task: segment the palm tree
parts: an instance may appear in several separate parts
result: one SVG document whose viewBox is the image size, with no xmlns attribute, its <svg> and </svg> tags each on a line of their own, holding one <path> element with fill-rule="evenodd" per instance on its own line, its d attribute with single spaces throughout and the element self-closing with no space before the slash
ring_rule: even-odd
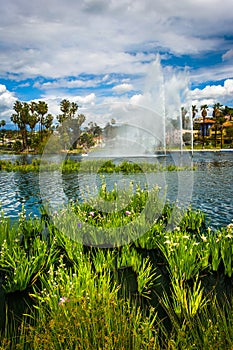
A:
<svg viewBox="0 0 233 350">
<path fill-rule="evenodd" d="M 219 103 L 215 103 L 213 106 L 213 113 L 212 113 L 214 121 L 215 121 L 214 128 L 215 133 L 214 138 L 214 143 L 215 149 L 217 146 L 217 132 L 219 128 L 219 124 L 222 114 L 222 108 L 221 110 L 222 105 Z"/>
<path fill-rule="evenodd" d="M 53 118 L 52 114 L 49 113 L 49 115 L 48 113 L 44 120 L 44 125 L 47 130 L 49 130 L 51 128 L 53 120 Z"/>
<path fill-rule="evenodd" d="M 10 118 L 12 122 L 16 125 L 17 125 L 18 129 L 18 133 L 19 131 L 19 124 L 20 122 L 19 115 L 15 113 L 14 112 L 11 116 L 11 118 Z"/>
<path fill-rule="evenodd" d="M 43 138 L 42 135 L 42 130 L 44 122 L 44 117 L 46 113 L 47 115 L 48 110 L 48 106 L 46 102 L 42 101 L 39 101 L 37 104 L 36 110 L 39 116 L 39 121 L 40 123 L 39 128 L 40 138 L 41 142 Z"/>
<path fill-rule="evenodd" d="M 85 122 L 86 118 L 84 114 L 80 114 L 76 117 L 78 118 L 73 118 L 71 119 L 69 124 L 71 129 L 72 129 L 73 138 L 75 141 L 73 143 L 73 147 L 76 148 L 77 146 L 78 139 L 80 138 L 81 132 L 81 125 Z"/>
<path fill-rule="evenodd" d="M 203 139 L 202 144 L 203 149 L 205 145 L 205 138 L 206 134 L 205 136 L 206 132 L 205 121 L 207 115 L 208 105 L 206 104 L 205 104 L 200 107 L 202 118 L 203 116 L 202 126 L 203 124 L 202 131 L 202 137 Z"/>
<path fill-rule="evenodd" d="M 0 128 L 4 127 L 6 125 L 6 121 L 5 120 L 1 120 L 0 123 Z M 4 145 L 4 137 L 5 129 L 2 129 L 2 137 L 3 147 Z"/>
<path fill-rule="evenodd" d="M 4 127 L 6 125 L 6 121 L 5 120 L 1 120 L 0 123 L 0 127 Z"/>
<path fill-rule="evenodd" d="M 74 118 L 75 116 L 76 111 L 77 113 L 78 107 L 77 103 L 73 102 L 72 102 L 70 106 L 69 113 L 71 118 Z"/>
<path fill-rule="evenodd" d="M 29 122 L 30 113 L 29 110 L 29 104 L 27 102 L 23 102 L 21 113 L 21 131 L 23 140 L 23 144 L 24 148 L 26 148 L 28 144 L 27 130 L 27 126 Z"/>
<path fill-rule="evenodd" d="M 29 104 L 30 115 L 28 124 L 29 124 L 31 131 L 32 132 L 35 128 L 36 125 L 39 120 L 39 118 L 37 112 L 37 103 L 33 101 Z"/>
<path fill-rule="evenodd" d="M 187 109 L 186 111 L 185 107 L 181 107 L 181 111 L 182 123 L 182 129 L 186 129 L 186 119 Z"/>
<path fill-rule="evenodd" d="M 11 119 L 18 127 L 21 133 L 23 145 L 24 150 L 25 149 L 27 145 L 27 126 L 29 118 L 29 107 L 28 103 L 24 102 L 16 101 L 14 104 L 13 108 L 16 113 L 14 114 L 12 114 Z"/>
<path fill-rule="evenodd" d="M 69 100 L 65 99 L 63 99 L 60 103 L 60 109 L 62 113 L 63 114 L 57 115 L 57 119 L 60 124 L 59 130 L 63 135 L 67 134 L 70 139 L 70 140 L 74 140 L 76 141 L 72 141 L 73 147 L 76 148 L 77 146 L 77 141 L 80 136 L 81 133 L 80 128 L 81 126 L 84 122 L 86 118 L 83 114 L 79 114 L 76 118 L 76 113 L 78 109 L 78 105 L 74 102 L 70 102 Z M 68 121 L 65 123 L 63 122 Z"/>
<path fill-rule="evenodd" d="M 198 111 L 197 107 L 195 106 L 197 105 L 192 105 L 192 119 L 194 119 L 196 115 L 196 114 Z"/>
</svg>

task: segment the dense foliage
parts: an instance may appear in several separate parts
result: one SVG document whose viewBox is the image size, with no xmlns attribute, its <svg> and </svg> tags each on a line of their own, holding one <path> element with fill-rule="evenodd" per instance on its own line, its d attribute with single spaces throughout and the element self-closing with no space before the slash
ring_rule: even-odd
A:
<svg viewBox="0 0 233 350">
<path fill-rule="evenodd" d="M 126 174 L 133 173 L 155 172 L 162 171 L 174 171 L 195 170 L 195 167 L 185 166 L 177 166 L 173 164 L 166 165 L 155 163 L 144 162 L 138 163 L 132 163 L 128 161 L 123 161 L 117 164 L 110 160 L 105 160 L 101 159 L 97 160 L 92 160 L 76 161 L 69 159 L 61 162 L 53 163 L 46 160 L 42 161 L 39 159 L 33 159 L 31 163 L 23 162 L 17 160 L 14 162 L 4 160 L 0 160 L 0 171 L 9 171 L 7 172 L 16 171 L 26 172 L 37 171 L 35 172 L 44 171 L 60 170 L 64 173 L 77 172 L 88 172 L 109 173 L 117 173 L 121 172 Z"/>
<path fill-rule="evenodd" d="M 1 349 L 170 349 L 232 349 L 233 345 L 232 287 L 233 281 L 233 256 L 232 252 L 233 224 L 214 232 L 209 228 L 204 215 L 200 211 L 184 210 L 176 204 L 164 203 L 158 195 L 158 187 L 151 190 L 130 187 L 124 194 L 128 204 L 123 208 L 109 213 L 99 210 L 102 201 L 110 203 L 120 194 L 115 187 L 110 193 L 103 184 L 100 190 L 99 197 L 91 203 L 73 203 L 48 217 L 47 211 L 43 212 L 41 218 L 26 218 L 23 211 L 16 223 L 12 224 L 2 213 L 0 223 L 0 240 L 1 252 L 0 256 L 1 290 Z M 103 247 L 98 244 L 87 245 L 87 240 L 94 242 L 97 234 L 102 234 L 104 244 L 110 238 L 108 229 L 119 228 L 124 231 L 125 227 L 131 227 L 123 244 L 115 237 L 115 244 Z M 142 227 L 147 228 L 142 235 L 135 236 L 135 225 L 130 226 L 139 216 Z"/>
</svg>

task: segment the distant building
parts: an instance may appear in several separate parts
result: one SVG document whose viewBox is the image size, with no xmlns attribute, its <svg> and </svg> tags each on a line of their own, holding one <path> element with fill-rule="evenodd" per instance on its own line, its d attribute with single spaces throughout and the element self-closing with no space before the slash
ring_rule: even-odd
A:
<svg viewBox="0 0 233 350">
<path fill-rule="evenodd" d="M 213 125 L 214 123 L 215 125 L 215 121 L 213 119 L 209 118 L 205 118 L 205 122 L 203 122 L 203 118 L 202 117 L 200 118 L 196 118 L 194 121 L 195 124 L 199 124 L 200 128 L 200 134 L 203 135 L 203 128 L 204 130 L 204 136 L 210 136 L 210 130 Z"/>
</svg>

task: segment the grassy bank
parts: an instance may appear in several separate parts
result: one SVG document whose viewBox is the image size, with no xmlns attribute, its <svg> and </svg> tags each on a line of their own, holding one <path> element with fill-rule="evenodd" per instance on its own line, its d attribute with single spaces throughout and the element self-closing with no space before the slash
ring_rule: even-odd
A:
<svg viewBox="0 0 233 350">
<path fill-rule="evenodd" d="M 205 216 L 200 211 L 184 210 L 175 204 L 163 203 L 156 187 L 150 191 L 137 187 L 136 191 L 131 189 L 123 195 L 127 200 L 127 206 L 108 212 L 99 209 L 103 203 L 115 200 L 118 194 L 116 189 L 108 193 L 103 185 L 98 201 L 91 203 L 72 203 L 67 207 L 49 217 L 44 213 L 41 218 L 25 218 L 23 212 L 18 221 L 12 225 L 2 212 L 0 223 L 0 238 L 1 252 L 0 257 L 1 291 L 1 349 L 136 349 L 233 349 L 233 315 L 232 311 L 233 261 L 233 225 L 212 232 L 207 226 Z M 123 232 L 129 227 L 123 245 L 117 245 L 119 236 L 111 237 L 119 228 Z M 138 217 L 142 235 L 138 235 L 136 222 Z M 108 248 L 101 248 L 97 243 L 107 243 Z M 82 244 L 88 242 L 96 242 L 96 246 Z M 116 243 L 110 245 L 107 240 Z"/>
<path fill-rule="evenodd" d="M 34 159 L 31 164 L 21 162 L 17 160 L 13 162 L 8 160 L 0 160 L 0 171 L 5 171 L 9 172 L 13 171 L 28 172 L 51 171 L 55 170 L 59 170 L 64 173 L 77 172 L 87 172 L 110 173 L 116 172 L 129 173 L 151 172 L 164 171 L 172 171 L 191 170 L 195 169 L 194 167 L 184 166 L 177 166 L 173 164 L 168 165 L 164 165 L 161 163 L 152 163 L 146 162 L 132 163 L 128 161 L 123 161 L 118 164 L 116 164 L 110 160 L 93 160 L 76 161 L 68 159 L 62 162 L 58 163 L 54 163 L 46 161 L 42 161 L 39 159 Z"/>
</svg>

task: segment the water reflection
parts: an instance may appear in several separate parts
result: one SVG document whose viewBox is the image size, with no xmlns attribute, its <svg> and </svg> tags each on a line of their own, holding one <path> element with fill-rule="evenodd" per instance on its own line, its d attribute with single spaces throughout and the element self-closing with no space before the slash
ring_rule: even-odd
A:
<svg viewBox="0 0 233 350">
<path fill-rule="evenodd" d="M 227 152 L 199 152 L 194 154 L 192 161 L 197 166 L 197 170 L 193 172 L 169 172 L 157 174 L 138 174 L 128 175 L 116 174 L 113 179 L 111 174 L 105 176 L 106 181 L 110 189 L 116 181 L 119 186 L 126 187 L 132 180 L 135 184 L 139 183 L 143 186 L 146 182 L 150 187 L 157 183 L 161 188 L 161 195 L 164 195 L 166 190 L 166 198 L 172 201 L 179 199 L 180 203 L 190 204 L 195 208 L 199 208 L 205 212 L 207 216 L 211 221 L 211 226 L 216 227 L 228 224 L 233 220 L 233 153 Z M 94 174 L 76 174 L 78 173 L 62 174 L 57 171 L 44 173 L 43 184 L 44 189 L 40 192 L 39 179 L 39 173 L 33 173 L 8 172 L 0 171 L 0 184 L 1 188 L 0 197 L 1 206 L 4 211 L 6 216 L 13 218 L 17 218 L 24 205 L 27 214 L 32 213 L 36 215 L 40 215 L 40 209 L 42 204 L 48 202 L 55 209 L 72 199 L 77 200 L 83 200 L 89 197 L 85 193 L 85 189 L 88 185 L 96 196 L 102 182 L 101 176 Z M 166 159 L 155 160 L 157 161 L 176 164 L 184 160 L 178 152 L 177 154 L 168 155 Z M 31 162 L 35 156 L 30 155 L 20 160 Z M 1 155 L 1 159 L 10 159 L 8 155 Z M 19 159 L 20 156 L 10 156 L 11 160 Z M 53 155 L 53 161 L 59 161 L 59 157 Z M 80 160 L 80 157 L 72 156 L 73 159 Z M 152 157 L 149 161 L 153 161 Z"/>
</svg>

